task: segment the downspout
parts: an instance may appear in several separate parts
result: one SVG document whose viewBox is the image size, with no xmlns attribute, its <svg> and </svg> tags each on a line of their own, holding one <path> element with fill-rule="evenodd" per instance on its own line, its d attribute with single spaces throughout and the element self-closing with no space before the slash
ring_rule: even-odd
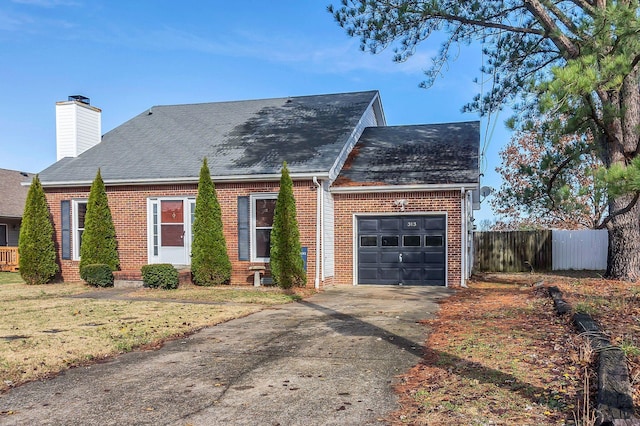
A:
<svg viewBox="0 0 640 426">
<path fill-rule="evenodd" d="M 467 222 L 468 227 L 467 232 L 467 245 L 466 249 L 467 255 L 467 265 L 466 278 L 469 279 L 471 278 L 474 261 L 474 241 L 473 210 L 472 191 L 468 189 L 466 204 L 469 218 Z"/>
<path fill-rule="evenodd" d="M 314 287 L 319 290 L 320 284 L 320 261 L 322 253 L 321 247 L 322 215 L 322 203 L 323 201 L 322 186 L 319 182 L 316 176 L 313 177 L 313 182 L 317 189 L 317 200 L 316 229 L 316 241 L 315 272 L 315 276 Z"/>
<path fill-rule="evenodd" d="M 466 238 L 467 229 L 466 204 L 467 200 L 466 191 L 463 186 L 461 189 L 461 271 L 460 284 L 462 288 L 467 288 L 466 279 L 465 280 L 466 274 L 467 251 L 466 247 L 467 243 Z"/>
</svg>

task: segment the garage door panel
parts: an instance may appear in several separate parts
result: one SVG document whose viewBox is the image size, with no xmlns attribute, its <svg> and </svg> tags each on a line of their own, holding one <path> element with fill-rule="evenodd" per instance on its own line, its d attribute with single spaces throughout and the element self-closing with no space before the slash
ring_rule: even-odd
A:
<svg viewBox="0 0 640 426">
<path fill-rule="evenodd" d="M 402 229 L 407 231 L 414 230 L 418 230 L 423 229 L 423 218 L 419 217 L 408 217 L 402 219 Z"/>
<path fill-rule="evenodd" d="M 445 272 L 444 268 L 424 268 L 424 273 L 426 277 L 430 279 L 434 279 L 443 280 L 445 277 Z"/>
<path fill-rule="evenodd" d="M 377 228 L 381 231 L 396 231 L 400 229 L 400 221 L 396 218 L 385 218 L 383 219 L 379 219 L 379 228 Z"/>
<path fill-rule="evenodd" d="M 403 252 L 402 263 L 405 264 L 419 264 L 423 263 L 423 254 L 420 252 L 405 252 L 407 251 Z"/>
<path fill-rule="evenodd" d="M 379 263 L 378 258 L 378 253 L 376 252 L 361 252 L 360 255 L 359 261 L 361 265 L 376 265 Z"/>
<path fill-rule="evenodd" d="M 377 267 L 371 268 L 362 267 L 360 268 L 359 269 L 359 274 L 360 280 L 363 280 L 363 282 L 375 282 L 378 278 L 378 269 Z"/>
<path fill-rule="evenodd" d="M 413 215 L 400 215 L 391 217 L 387 216 L 358 218 L 358 284 L 409 285 L 446 285 L 446 258 L 445 254 L 446 238 L 446 223 L 445 216 Z"/>
<path fill-rule="evenodd" d="M 362 231 L 377 231 L 378 229 L 378 221 L 374 219 L 360 219 L 358 223 L 359 225 L 359 230 Z"/>
<path fill-rule="evenodd" d="M 437 264 L 439 265 L 444 263 L 444 254 L 442 253 L 423 253 L 424 259 L 424 263 L 427 264 Z"/>
<path fill-rule="evenodd" d="M 436 217 L 425 217 L 424 220 L 424 226 L 423 224 L 425 230 L 442 230 L 446 229 L 445 217 L 443 216 L 438 216 L 440 217 L 434 216 Z"/>
<path fill-rule="evenodd" d="M 400 252 L 398 251 L 386 251 L 381 253 L 380 254 L 380 263 L 385 264 L 393 264 L 394 266 L 398 264 L 399 262 L 399 258 Z"/>
<path fill-rule="evenodd" d="M 396 284 L 400 282 L 400 272 L 398 268 L 380 268 L 379 273 L 380 278 L 384 280 L 390 280 L 394 283 Z"/>
<path fill-rule="evenodd" d="M 403 267 L 403 271 L 402 280 L 403 284 L 420 284 L 424 279 L 424 272 L 423 268 L 411 268 Z"/>
</svg>

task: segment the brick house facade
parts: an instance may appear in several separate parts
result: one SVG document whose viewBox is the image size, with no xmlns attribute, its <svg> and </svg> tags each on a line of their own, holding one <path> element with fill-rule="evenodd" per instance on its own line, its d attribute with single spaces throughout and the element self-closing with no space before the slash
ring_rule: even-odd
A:
<svg viewBox="0 0 640 426">
<path fill-rule="evenodd" d="M 334 195 L 336 230 L 336 265 L 341 265 L 336 268 L 335 280 L 339 283 L 350 284 L 357 283 L 353 266 L 358 261 L 353 257 L 357 251 L 354 247 L 354 216 L 364 215 L 399 214 L 398 209 L 392 202 L 397 199 L 404 199 L 409 202 L 402 215 L 446 214 L 447 227 L 446 264 L 448 278 L 446 284 L 450 286 L 459 286 L 463 277 L 461 269 L 462 260 L 461 233 L 462 228 L 461 207 L 461 191 L 433 191 L 431 192 L 406 192 L 394 193 L 338 194 Z"/>
<path fill-rule="evenodd" d="M 124 186 L 107 186 L 107 196 L 113 218 L 122 270 L 137 270 L 149 263 L 148 254 L 147 206 L 149 199 L 195 199 L 197 192 L 197 184 L 184 185 Z M 220 184 L 215 186 L 222 213 L 223 227 L 229 256 L 232 263 L 232 275 L 231 282 L 235 284 L 253 284 L 253 274 L 249 269 L 250 265 L 258 262 L 238 259 L 238 240 L 237 235 L 238 197 L 254 194 L 277 194 L 279 188 L 278 181 L 246 184 Z M 315 237 L 316 197 L 312 181 L 296 181 L 294 185 L 294 193 L 297 203 L 297 211 L 302 247 L 309 247 L 307 274 L 311 277 L 315 276 Z M 84 200 L 88 199 L 90 187 L 79 188 L 47 189 L 46 194 L 52 216 L 58 252 L 63 245 L 61 228 L 63 219 L 61 206 L 63 201 Z M 61 278 L 65 281 L 80 280 L 77 253 L 73 253 L 70 259 L 59 259 L 61 268 Z M 70 244 L 74 247 L 76 236 L 71 232 Z"/>
<path fill-rule="evenodd" d="M 235 102 L 154 107 L 90 143 L 74 141 L 71 145 L 84 147 L 40 173 L 52 216 L 63 281 L 79 280 L 79 248 L 83 227 L 83 219 L 91 183 L 99 167 L 104 181 L 115 227 L 122 271 L 137 270 L 149 263 L 169 263 L 189 267 L 191 227 L 201 159 L 208 158 L 222 212 L 223 229 L 232 266 L 231 285 L 254 285 L 255 269 L 268 264 L 269 218 L 275 207 L 282 161 L 287 161 L 294 185 L 301 244 L 306 253 L 308 286 L 375 284 L 435 285 L 462 286 L 470 271 L 470 233 L 474 196 L 479 188 L 478 157 L 478 122 L 437 125 L 386 127 L 378 92 L 355 93 Z M 87 97 L 57 104 L 93 114 L 100 109 L 86 105 Z M 64 146 L 59 152 L 74 151 Z"/>
</svg>

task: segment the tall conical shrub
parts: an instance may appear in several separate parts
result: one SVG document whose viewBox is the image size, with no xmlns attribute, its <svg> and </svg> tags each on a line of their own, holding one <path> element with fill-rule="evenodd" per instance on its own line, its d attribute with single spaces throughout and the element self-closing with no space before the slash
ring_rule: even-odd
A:
<svg viewBox="0 0 640 426">
<path fill-rule="evenodd" d="M 280 287 L 286 289 L 296 286 L 306 286 L 306 274 L 301 254 L 301 247 L 299 231 L 296 215 L 296 204 L 293 192 L 293 183 L 290 177 L 286 162 L 283 164 L 278 197 L 274 214 L 273 227 L 271 233 L 270 264 L 271 273 L 275 283 Z"/>
<path fill-rule="evenodd" d="M 197 194 L 193 230 L 192 256 L 191 263 L 192 280 L 194 284 L 204 286 L 218 285 L 229 282 L 231 275 L 231 263 L 229 259 L 223 229 L 221 209 L 218 201 L 214 183 L 211 179 L 206 157 L 201 168 Z"/>
<path fill-rule="evenodd" d="M 113 271 L 117 270 L 120 264 L 118 256 L 116 235 L 105 187 L 99 169 L 92 185 L 90 191 L 85 218 L 85 227 L 82 237 L 82 242 L 80 250 L 80 263 L 79 265 L 81 277 L 83 276 L 83 268 L 85 265 L 100 264 L 107 264 Z"/>
<path fill-rule="evenodd" d="M 19 270 L 24 281 L 28 284 L 44 284 L 50 281 L 59 269 L 56 258 L 53 227 L 44 191 L 37 175 L 33 179 L 27 195 L 19 237 Z"/>
</svg>

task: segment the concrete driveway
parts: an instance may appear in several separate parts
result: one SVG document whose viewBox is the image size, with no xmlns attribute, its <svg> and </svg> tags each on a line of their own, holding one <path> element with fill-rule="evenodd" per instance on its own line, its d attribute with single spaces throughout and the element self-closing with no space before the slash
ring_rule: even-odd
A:
<svg viewBox="0 0 640 426">
<path fill-rule="evenodd" d="M 420 361 L 427 330 L 416 322 L 430 317 L 437 309 L 436 300 L 451 293 L 443 287 L 332 287 L 331 288 L 302 302 L 279 306 L 203 330 L 189 337 L 170 342 L 159 350 L 128 353 L 107 362 L 69 370 L 50 380 L 26 384 L 0 396 L 0 424 L 103 425 L 147 424 L 160 425 L 356 425 L 385 424 L 384 417 L 399 407 L 391 387 L 398 376 Z"/>
</svg>

